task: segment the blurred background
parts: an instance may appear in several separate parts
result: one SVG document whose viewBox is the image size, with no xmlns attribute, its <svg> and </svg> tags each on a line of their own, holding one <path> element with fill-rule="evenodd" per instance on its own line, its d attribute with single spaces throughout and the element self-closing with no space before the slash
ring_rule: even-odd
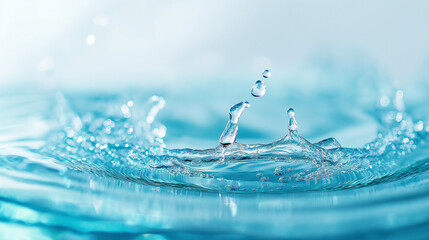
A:
<svg viewBox="0 0 429 240">
<path fill-rule="evenodd" d="M 239 101 L 250 100 L 254 110 L 244 113 L 249 116 L 242 120 L 241 138 L 243 142 L 266 141 L 282 137 L 286 130 L 286 108 L 295 106 L 301 133 L 314 140 L 334 134 L 345 145 L 361 145 L 372 139 L 377 125 L 367 116 L 381 95 L 388 94 L 393 89 L 402 89 L 409 104 L 426 100 L 429 81 L 429 1 L 258 1 L 254 0 L 238 1 L 217 0 L 213 1 L 60 1 L 47 0 L 31 1 L 0 1 L 0 88 L 6 89 L 10 87 L 92 92 L 140 92 L 148 95 L 159 94 L 165 96 L 168 105 L 161 118 L 177 139 L 170 139 L 173 146 L 181 146 L 182 138 L 205 136 L 208 143 L 199 141 L 196 145 L 203 147 L 215 144 L 226 122 L 229 107 Z M 272 72 L 272 77 L 266 80 L 267 95 L 260 99 L 252 98 L 249 93 L 253 84 L 268 67 Z M 358 106 L 363 111 L 345 111 Z M 186 125 L 189 118 L 193 118 L 193 123 Z"/>
</svg>

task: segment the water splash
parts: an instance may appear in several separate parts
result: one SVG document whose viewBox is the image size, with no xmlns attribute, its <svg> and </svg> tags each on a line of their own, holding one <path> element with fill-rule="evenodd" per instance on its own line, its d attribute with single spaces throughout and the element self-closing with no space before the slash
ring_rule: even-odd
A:
<svg viewBox="0 0 429 240">
<path fill-rule="evenodd" d="M 291 217 L 298 219 L 307 211 L 312 213 L 304 222 L 314 219 L 314 209 L 334 209 L 359 206 L 359 215 L 369 200 L 379 203 L 387 201 L 386 196 L 397 194 L 391 198 L 397 204 L 398 200 L 420 186 L 427 189 L 425 173 L 428 169 L 428 135 L 423 121 L 417 121 L 407 112 L 399 93 L 388 100 L 391 104 L 386 104 L 373 111 L 380 126 L 378 137 L 363 147 L 343 148 L 334 137 L 312 143 L 298 133 L 298 124 L 294 114 L 288 114 L 289 123 L 283 138 L 264 144 L 240 144 L 237 130 L 239 119 L 248 103 L 242 101 L 230 108 L 229 129 L 225 146 L 221 144 L 208 149 L 178 149 L 159 147 L 157 138 L 163 139 L 165 133 L 157 124 L 157 114 L 166 103 L 161 97 L 151 97 L 148 101 L 126 98 L 120 95 L 109 97 L 96 97 L 69 94 L 43 100 L 46 96 L 36 98 L 46 109 L 32 107 L 25 109 L 25 115 L 41 116 L 28 119 L 42 119 L 49 127 L 43 135 L 18 141 L 2 142 L 0 149 L 0 170 L 3 186 L 16 182 L 26 189 L 9 190 L 5 188 L 1 191 L 2 219 L 46 226 L 59 226 L 81 232 L 102 231 L 134 232 L 136 228 L 147 228 L 154 219 L 159 219 L 167 223 L 153 223 L 166 229 L 181 226 L 185 212 L 174 212 L 180 209 L 197 209 L 187 217 L 204 219 L 221 214 L 230 214 L 233 222 L 239 217 L 241 226 L 253 226 L 248 214 L 256 212 L 264 217 L 270 210 L 273 214 L 258 222 L 258 226 L 274 219 L 279 221 L 293 209 L 306 208 Z M 374 213 L 371 206 L 365 213 L 375 218 L 380 212 Z M 335 217 L 339 224 L 354 215 L 349 213 L 344 219 Z M 8 214 L 8 210 L 13 209 L 27 215 Z M 114 221 L 115 230 L 104 220 Z M 36 198 L 42 205 L 32 207 Z M 23 126 L 29 123 L 20 117 Z M 388 208 L 389 214 L 398 209 Z M 14 99 L 17 105 L 25 102 Z M 57 104 L 52 115 L 53 103 Z M 399 208 L 410 210 L 409 206 Z M 237 193 L 245 193 L 242 198 Z M 424 193 L 416 192 L 419 197 Z"/>
<path fill-rule="evenodd" d="M 250 106 L 250 105 L 247 101 L 245 102 L 241 102 L 236 104 L 230 108 L 229 116 L 229 120 L 224 130 L 221 135 L 219 140 L 220 144 L 224 145 L 225 146 L 234 143 L 236 140 L 238 128 L 238 122 L 245 108 L 251 107 Z"/>
<path fill-rule="evenodd" d="M 147 102 L 144 107 L 143 113 L 136 113 L 133 117 L 134 124 L 137 126 L 137 134 L 142 135 L 148 140 L 151 145 L 161 149 L 165 147 L 163 139 L 166 134 L 167 129 L 164 125 L 159 122 L 155 121 L 155 119 L 160 110 L 164 109 L 166 102 L 162 97 L 158 96 L 152 96 Z M 143 121 L 140 119 L 144 119 Z"/>
<path fill-rule="evenodd" d="M 317 145 L 315 146 L 321 147 L 325 149 L 331 149 L 340 148 L 341 146 L 337 139 L 331 137 L 320 141 L 314 144 Z"/>
<path fill-rule="evenodd" d="M 159 136 L 154 133 L 155 114 L 166 104 L 161 97 L 152 97 L 146 104 L 145 114 L 137 114 L 137 109 L 130 109 L 131 117 L 124 109 L 124 105 L 131 105 L 127 102 L 119 107 L 122 118 L 101 115 L 99 119 L 80 117 L 70 109 L 57 119 L 82 119 L 81 123 L 76 125 L 73 121 L 59 123 L 66 133 L 70 128 L 74 130 L 74 135 L 66 134 L 67 140 L 55 138 L 44 148 L 43 154 L 49 154 L 56 159 L 65 152 L 70 153 L 65 161 L 72 168 L 80 168 L 84 165 L 91 169 L 97 166 L 93 172 L 116 174 L 111 172 L 125 172 L 127 177 L 153 184 L 159 184 L 173 186 L 177 185 L 212 191 L 258 192 L 277 191 L 301 191 L 346 188 L 370 184 L 375 179 L 383 179 L 410 163 L 395 161 L 394 165 L 390 164 L 393 158 L 401 158 L 412 152 L 427 139 L 427 133 L 422 131 L 421 123 L 414 123 L 409 115 L 394 105 L 380 108 L 378 112 L 380 123 L 380 133 L 377 139 L 362 148 L 343 148 L 335 138 L 329 138 L 313 143 L 298 134 L 298 123 L 293 109 L 287 110 L 289 121 L 287 134 L 281 139 L 265 144 L 241 144 L 236 142 L 239 120 L 245 109 L 251 105 L 247 102 L 240 102 L 231 107 L 228 122 L 219 140 L 220 146 L 209 149 L 167 149 L 164 144 L 161 148 L 157 143 L 161 142 L 165 132 Z M 137 128 L 143 126 L 140 135 L 136 131 L 121 139 L 125 130 L 120 129 Z M 264 187 L 257 186 L 257 182 L 264 182 Z M 148 145 L 142 145 L 142 136 Z M 255 179 L 256 171 L 261 172 Z M 394 98 L 391 102 L 400 101 Z M 294 169 L 289 172 L 283 169 Z M 133 103 L 132 108 L 138 103 Z M 102 126 L 95 124 L 100 122 Z"/>
<path fill-rule="evenodd" d="M 289 108 L 287 112 L 287 114 L 289 118 L 289 123 L 288 128 L 291 133 L 296 132 L 298 129 L 298 124 L 295 118 L 295 111 L 291 108 Z"/>
<path fill-rule="evenodd" d="M 274 214 L 256 223 L 259 227 L 266 222 L 279 221 L 293 210 L 304 208 L 291 217 L 298 220 L 307 212 L 312 214 L 303 220 L 305 227 L 314 217 L 315 207 L 323 213 L 326 209 L 351 208 L 354 212 L 341 219 L 336 215 L 327 215 L 341 223 L 356 215 L 361 216 L 361 209 L 368 204 L 367 199 L 377 203 L 386 202 L 386 192 L 399 195 L 387 199 L 396 202 L 414 190 L 419 198 L 427 192 L 427 172 L 429 168 L 428 132 L 423 121 L 415 120 L 406 109 L 402 92 L 395 92 L 392 97 L 382 97 L 379 101 L 379 106 L 372 114 L 380 124 L 377 137 L 363 147 L 350 148 L 342 147 L 336 139 L 331 137 L 315 142 L 310 141 L 298 133 L 298 123 L 294 109 L 289 109 L 287 113 L 288 126 L 280 130 L 285 133 L 283 138 L 268 143 L 246 144 L 240 143 L 238 132 L 239 119 L 250 103 L 243 101 L 231 107 L 228 122 L 219 140 L 220 144 L 207 149 L 169 148 L 164 142 L 167 128 L 156 118 L 166 103 L 162 97 L 154 96 L 145 101 L 120 95 L 104 96 L 60 95 L 55 97 L 41 96 L 30 98 L 31 102 L 42 102 L 43 110 L 32 106 L 25 109 L 24 119 L 19 106 L 29 99 L 8 101 L 16 104 L 18 121 L 11 121 L 27 134 L 4 143 L 0 140 L 0 175 L 3 188 L 0 192 L 2 208 L 0 214 L 3 219 L 37 225 L 66 227 L 78 232 L 116 231 L 133 232 L 137 229 L 147 229 L 154 220 L 159 219 L 166 223 L 155 222 L 154 226 L 170 230 L 182 226 L 184 215 L 194 220 L 203 212 L 202 222 L 208 215 L 212 219 L 227 212 L 233 221 L 245 227 L 255 226 L 248 216 L 266 216 L 268 210 Z M 365 211 L 370 220 L 378 214 L 372 206 Z M 28 119 L 41 121 L 37 127 L 25 128 L 29 123 Z M 409 210 L 411 204 L 394 209 L 390 207 L 387 212 Z M 40 126 L 46 127 L 38 136 L 28 135 Z M 110 225 L 106 227 L 106 219 L 114 221 L 116 229 L 112 230 Z M 10 214 L 7 209 L 11 212 L 34 211 L 26 215 Z M 180 209 L 196 209 L 192 214 L 180 212 L 176 213 Z M 277 229 L 282 233 L 290 220 Z M 43 205 L 34 207 L 33 198 Z M 22 187 L 8 191 L 9 185 Z M 419 208 L 414 214 L 426 213 Z M 71 221 L 69 216 L 79 216 Z M 429 208 L 426 203 L 418 206 Z M 44 215 L 40 219 L 33 216 Z M 21 136 L 13 132 L 12 136 Z"/>
</svg>

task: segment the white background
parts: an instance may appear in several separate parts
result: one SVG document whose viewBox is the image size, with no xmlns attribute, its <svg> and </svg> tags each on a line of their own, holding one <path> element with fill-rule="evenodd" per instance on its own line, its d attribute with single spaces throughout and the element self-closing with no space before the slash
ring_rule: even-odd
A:
<svg viewBox="0 0 429 240">
<path fill-rule="evenodd" d="M 19 1 L 0 1 L 0 83 L 5 84 L 20 81 L 33 81 L 48 71 L 55 85 L 70 87 L 98 87 L 115 88 L 119 86 L 127 86 L 180 87 L 183 83 L 216 81 L 220 79 L 237 80 L 253 79 L 266 67 L 270 67 L 278 79 L 286 79 L 291 76 L 299 76 L 304 84 L 311 85 L 311 66 L 314 61 L 324 62 L 327 58 L 338 63 L 349 62 L 345 67 L 361 62 L 374 66 L 380 76 L 402 88 L 410 82 L 427 80 L 429 61 L 429 1 L 225 1 L 57 1 L 49 0 Z M 104 27 L 93 23 L 97 16 L 108 21 Z M 94 45 L 87 45 L 87 35 L 95 35 Z"/>
</svg>

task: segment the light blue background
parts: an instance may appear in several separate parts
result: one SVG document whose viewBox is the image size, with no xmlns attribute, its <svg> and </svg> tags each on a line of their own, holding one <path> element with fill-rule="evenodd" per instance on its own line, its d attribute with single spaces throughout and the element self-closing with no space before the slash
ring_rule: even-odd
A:
<svg viewBox="0 0 429 240">
<path fill-rule="evenodd" d="M 269 140 L 283 136 L 286 130 L 285 110 L 291 106 L 296 108 L 301 132 L 312 140 L 335 135 L 343 144 L 351 146 L 361 145 L 373 138 L 376 130 L 374 122 L 365 116 L 353 114 L 344 116 L 330 115 L 334 112 L 343 111 L 351 106 L 374 106 L 377 97 L 393 88 L 403 89 L 408 103 L 424 101 L 428 97 L 429 73 L 429 1 L 421 1 L 126 1 L 18 1 L 0 1 L 0 86 L 35 86 L 46 89 L 126 91 L 130 89 L 141 89 L 147 94 L 163 94 L 168 104 L 165 110 L 175 123 L 190 117 L 194 118 L 194 132 L 212 133 L 206 146 L 213 146 L 226 121 L 227 109 L 240 100 L 251 100 L 253 111 L 246 111 L 247 118 L 242 119 L 242 127 L 266 133 L 240 131 L 242 139 L 249 138 Z M 265 68 L 272 69 L 272 77 L 266 81 L 267 95 L 261 99 L 250 98 L 249 90 Z M 205 107 L 223 117 L 214 120 L 212 113 L 205 113 Z M 95 39 L 91 46 L 87 43 L 91 34 Z M 338 128 L 352 130 L 339 133 Z M 338 102 L 348 103 L 338 108 Z M 170 132 L 175 129 L 168 125 Z"/>
</svg>

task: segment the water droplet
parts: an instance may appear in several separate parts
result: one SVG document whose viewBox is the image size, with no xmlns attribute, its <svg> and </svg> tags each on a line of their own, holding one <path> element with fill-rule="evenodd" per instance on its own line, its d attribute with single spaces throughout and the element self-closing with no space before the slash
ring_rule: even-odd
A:
<svg viewBox="0 0 429 240">
<path fill-rule="evenodd" d="M 164 124 L 158 123 L 154 123 L 156 124 L 153 124 L 152 128 L 152 132 L 156 139 L 157 138 L 164 138 L 166 134 L 167 129 Z"/>
<path fill-rule="evenodd" d="M 128 128 L 127 132 L 128 134 L 132 134 L 134 130 L 133 128 Z"/>
<path fill-rule="evenodd" d="M 404 111 L 405 109 L 405 107 L 403 99 L 403 91 L 399 90 L 397 91 L 396 91 L 393 101 L 394 106 L 396 110 L 400 111 Z"/>
<path fill-rule="evenodd" d="M 259 80 L 257 81 L 256 81 L 254 86 L 252 87 L 251 92 L 252 96 L 256 97 L 260 97 L 264 96 L 266 91 L 266 87 L 263 81 Z"/>
<path fill-rule="evenodd" d="M 289 108 L 287 112 L 289 119 L 289 124 L 288 128 L 291 132 L 293 131 L 297 131 L 298 129 L 298 124 L 295 118 L 295 111 L 291 108 Z"/>
<path fill-rule="evenodd" d="M 385 107 L 389 105 L 390 103 L 390 99 L 386 96 L 384 96 L 380 98 L 380 105 L 383 107 Z"/>
<path fill-rule="evenodd" d="M 86 40 L 87 44 L 91 46 L 92 45 L 95 43 L 95 36 L 91 34 L 87 36 Z"/>
<path fill-rule="evenodd" d="M 271 74 L 270 70 L 266 69 L 262 74 L 262 75 L 264 78 L 268 78 L 272 75 Z"/>
<path fill-rule="evenodd" d="M 121 111 L 123 115 L 125 118 L 129 118 L 131 115 L 131 113 L 129 107 L 127 105 L 123 104 L 122 106 L 121 104 Z"/>
<path fill-rule="evenodd" d="M 230 118 L 219 140 L 220 143 L 225 146 L 234 143 L 236 139 L 238 128 L 238 121 L 244 110 L 246 108 L 250 107 L 250 105 L 247 101 L 245 102 L 241 102 L 236 104 L 230 108 L 229 118 Z"/>
<path fill-rule="evenodd" d="M 424 129 L 424 125 L 423 121 L 420 121 L 416 123 L 414 127 L 414 130 L 419 132 L 423 130 Z"/>
<path fill-rule="evenodd" d="M 403 118 L 403 114 L 399 112 L 398 114 L 397 112 L 395 119 L 397 122 L 401 122 Z"/>
</svg>

